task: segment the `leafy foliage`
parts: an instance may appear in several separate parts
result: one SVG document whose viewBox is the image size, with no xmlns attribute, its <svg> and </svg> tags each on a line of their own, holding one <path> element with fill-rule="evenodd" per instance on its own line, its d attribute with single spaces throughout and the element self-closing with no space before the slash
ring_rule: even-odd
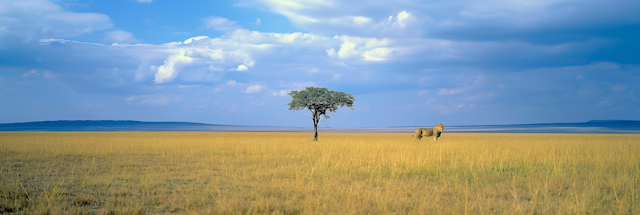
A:
<svg viewBox="0 0 640 215">
<path fill-rule="evenodd" d="M 287 94 L 291 96 L 290 101 L 288 104 L 290 110 L 296 111 L 297 110 L 310 110 L 312 113 L 324 116 L 326 119 L 330 118 L 326 113 L 327 110 L 333 114 L 338 110 L 338 107 L 348 107 L 352 109 L 355 100 L 354 96 L 348 93 L 338 91 L 328 90 L 327 88 L 317 87 L 306 87 L 306 89 L 298 91 L 293 90 Z"/>
<path fill-rule="evenodd" d="M 348 93 L 338 91 L 328 90 L 327 88 L 317 87 L 306 87 L 306 90 L 294 91 L 289 92 L 290 100 L 288 104 L 289 110 L 308 110 L 312 112 L 311 118 L 313 119 L 315 134 L 314 140 L 317 140 L 317 126 L 320 121 L 321 116 L 327 119 L 331 117 L 326 114 L 328 111 L 333 114 L 337 111 L 339 107 L 347 107 L 353 109 L 353 105 L 355 101 L 355 97 Z"/>
</svg>

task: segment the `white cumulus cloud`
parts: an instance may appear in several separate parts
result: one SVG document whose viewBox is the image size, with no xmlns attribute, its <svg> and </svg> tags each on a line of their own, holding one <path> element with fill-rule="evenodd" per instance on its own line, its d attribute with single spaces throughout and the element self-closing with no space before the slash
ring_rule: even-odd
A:
<svg viewBox="0 0 640 215">
<path fill-rule="evenodd" d="M 241 27 L 237 26 L 235 22 L 223 17 L 211 16 L 203 19 L 205 26 L 207 29 L 211 29 L 223 31 L 227 31 L 232 30 L 241 29 Z"/>
<path fill-rule="evenodd" d="M 49 37 L 75 37 L 113 28 L 113 24 L 107 15 L 95 13 L 80 13 L 67 11 L 67 10 L 53 1 L 45 0 L 22 0 L 18 1 L 1 1 L 0 5 L 0 36 L 16 36 L 25 41 L 36 40 Z M 0 44 L 8 40 L 0 38 Z"/>
<path fill-rule="evenodd" d="M 129 104 L 133 104 L 137 102 L 138 104 L 142 105 L 159 106 L 168 105 L 168 104 L 180 101 L 182 97 L 181 95 L 169 94 L 153 94 L 149 95 L 143 95 L 127 97 L 125 100 Z"/>
<path fill-rule="evenodd" d="M 259 8 L 266 8 L 275 13 L 285 16 L 296 26 L 310 31 L 328 34 L 343 34 L 354 36 L 394 36 L 415 35 L 421 30 L 417 28 L 420 20 L 408 9 L 415 9 L 416 5 L 423 5 L 426 3 L 414 2 L 414 0 L 398 2 L 385 2 L 383 7 L 379 7 L 375 10 L 371 10 L 372 6 L 369 2 L 353 1 L 316 0 L 312 1 L 295 0 L 243 0 L 235 5 Z M 424 20 L 428 20 L 428 16 L 424 15 Z"/>
<path fill-rule="evenodd" d="M 254 85 L 248 86 L 244 92 L 248 94 L 258 93 L 259 92 L 267 88 L 266 86 L 263 86 L 259 84 Z"/>
<path fill-rule="evenodd" d="M 110 42 L 123 43 L 128 42 L 132 43 L 139 42 L 133 35 L 132 33 L 124 31 L 118 30 L 114 30 L 116 31 L 110 31 L 105 33 L 105 37 L 104 40 Z"/>
<path fill-rule="evenodd" d="M 442 89 L 437 93 L 440 95 L 454 95 L 459 94 L 465 91 L 464 90 L 463 88 L 455 88 L 453 89 Z"/>
<path fill-rule="evenodd" d="M 183 52 L 169 56 L 164 62 L 165 63 L 157 68 L 157 72 L 155 74 L 155 83 L 159 84 L 160 83 L 164 83 L 173 81 L 177 76 L 179 72 L 179 67 L 183 65 L 187 65 L 193 62 L 193 58 L 186 56 L 184 50 Z"/>
<path fill-rule="evenodd" d="M 237 71 L 247 71 L 248 69 L 248 67 L 244 65 L 240 65 L 234 70 Z"/>
<path fill-rule="evenodd" d="M 207 39 L 210 37 L 204 36 L 195 36 L 197 37 L 193 37 L 188 39 L 183 42 L 183 44 L 190 44 L 190 43 L 198 41 L 202 39 Z"/>
<path fill-rule="evenodd" d="M 384 39 L 368 38 L 345 36 L 344 35 L 337 38 L 341 43 L 339 48 L 335 47 L 325 50 L 325 51 L 329 57 L 337 58 L 345 60 L 349 59 L 353 59 L 369 61 L 382 61 L 387 59 L 394 53 L 411 48 L 402 47 L 393 44 L 395 40 L 389 39 Z"/>
<path fill-rule="evenodd" d="M 47 70 L 43 73 L 44 78 L 50 79 L 54 78 L 54 75 L 51 71 Z"/>
<path fill-rule="evenodd" d="M 287 96 L 288 94 L 291 90 L 279 90 L 281 91 L 276 91 L 271 94 L 274 96 Z"/>
<path fill-rule="evenodd" d="M 405 11 L 401 11 L 395 18 L 391 16 L 390 18 L 389 16 L 389 21 L 392 21 L 392 25 L 398 26 L 400 28 L 405 28 L 406 24 L 406 22 L 410 20 L 411 16 L 411 13 Z"/>
<path fill-rule="evenodd" d="M 36 71 L 38 70 L 32 69 L 34 70 L 30 70 L 29 72 L 24 73 L 22 77 L 37 76 L 38 76 L 41 74 Z"/>
</svg>

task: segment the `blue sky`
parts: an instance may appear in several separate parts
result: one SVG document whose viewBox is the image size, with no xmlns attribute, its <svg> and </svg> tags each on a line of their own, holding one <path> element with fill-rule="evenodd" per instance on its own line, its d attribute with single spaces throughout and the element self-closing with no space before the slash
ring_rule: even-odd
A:
<svg viewBox="0 0 640 215">
<path fill-rule="evenodd" d="M 276 126 L 313 126 L 305 111 L 292 112 L 287 110 L 287 91 L 316 85 L 350 93 L 356 97 L 355 110 L 341 109 L 330 119 L 319 125 L 326 127 L 377 127 L 445 124 L 454 125 L 577 122 L 598 119 L 640 119 L 640 1 L 576 1 L 572 0 L 524 1 L 489 0 L 428 1 L 414 0 L 394 1 L 270 0 L 206 1 L 128 0 L 98 1 L 0 0 L 0 123 L 53 120 L 113 120 L 180 121 L 241 125 Z"/>
</svg>

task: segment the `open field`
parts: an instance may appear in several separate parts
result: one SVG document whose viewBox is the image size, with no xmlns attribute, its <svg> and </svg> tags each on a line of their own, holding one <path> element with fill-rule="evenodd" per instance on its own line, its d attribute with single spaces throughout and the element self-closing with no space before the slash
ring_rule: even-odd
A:
<svg viewBox="0 0 640 215">
<path fill-rule="evenodd" d="M 314 142 L 310 133 L 134 132 L 0 132 L 0 213 L 32 214 L 52 213 L 88 214 L 153 213 L 242 214 L 264 213 L 289 214 L 528 214 L 640 214 L 640 134 L 490 134 L 444 133 L 437 143 L 428 137 L 419 142 L 413 141 L 410 133 L 320 133 L 320 141 Z"/>
</svg>

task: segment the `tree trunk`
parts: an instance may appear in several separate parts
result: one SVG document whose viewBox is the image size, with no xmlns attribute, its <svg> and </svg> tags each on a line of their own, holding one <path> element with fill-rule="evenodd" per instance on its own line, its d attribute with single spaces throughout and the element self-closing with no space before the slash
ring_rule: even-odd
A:
<svg viewBox="0 0 640 215">
<path fill-rule="evenodd" d="M 317 124 L 314 125 L 315 136 L 314 134 L 314 139 L 312 140 L 317 141 L 318 139 Z"/>
<path fill-rule="evenodd" d="M 317 126 L 319 122 L 319 118 L 320 117 L 316 116 L 317 112 L 315 113 L 314 114 L 314 119 L 313 117 L 314 127 L 314 131 L 315 133 L 313 141 L 317 141 L 318 139 L 318 137 Z"/>
</svg>

